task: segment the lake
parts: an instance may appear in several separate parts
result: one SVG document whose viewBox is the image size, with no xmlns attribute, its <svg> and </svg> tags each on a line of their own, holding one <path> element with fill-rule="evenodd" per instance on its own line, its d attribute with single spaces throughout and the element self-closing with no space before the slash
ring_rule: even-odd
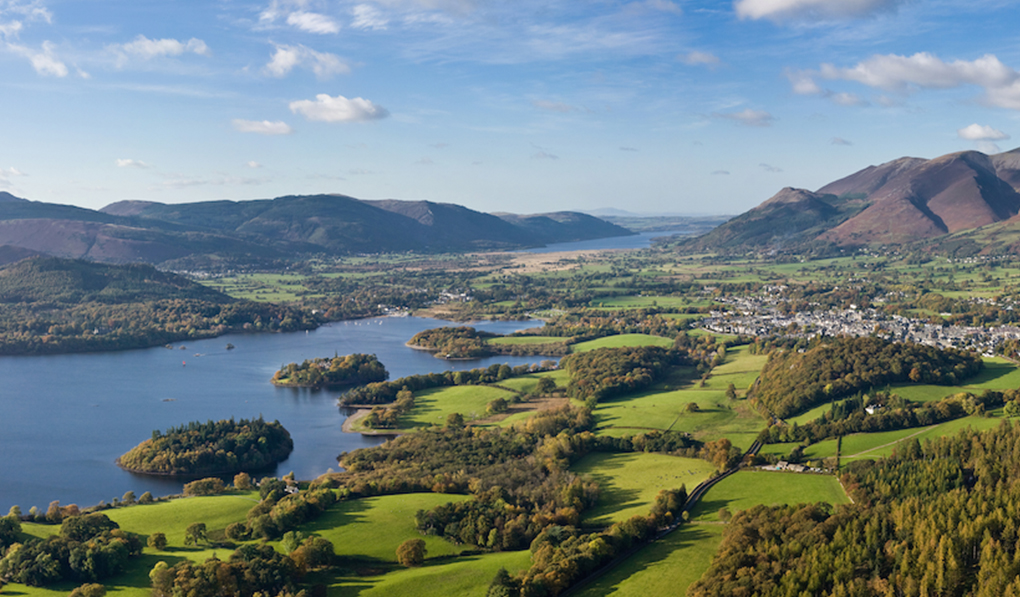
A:
<svg viewBox="0 0 1020 597">
<path fill-rule="evenodd" d="M 658 231 L 656 232 L 646 232 L 633 235 L 550 244 L 546 246 L 523 250 L 522 252 L 537 253 L 543 253 L 588 250 L 635 249 L 650 248 L 653 238 L 683 234 L 685 231 Z"/>
<path fill-rule="evenodd" d="M 406 341 L 421 330 L 453 324 L 437 320 L 411 317 L 393 317 L 331 323 L 309 333 L 228 335 L 212 339 L 179 343 L 175 347 L 88 354 L 0 358 L 0 377 L 3 381 L 0 402 L 0 516 L 17 503 L 26 514 L 33 505 L 44 511 L 51 500 L 86 507 L 121 496 L 127 491 L 165 495 L 181 492 L 182 481 L 127 473 L 115 465 L 116 458 L 151 435 L 153 431 L 189 422 L 264 416 L 266 420 L 279 420 L 291 433 L 295 446 L 288 460 L 262 475 L 280 476 L 293 470 L 299 479 L 310 479 L 337 467 L 336 457 L 342 452 L 382 443 L 382 439 L 341 432 L 344 416 L 335 404 L 339 392 L 275 387 L 268 381 L 276 370 L 289 362 L 355 352 L 376 354 L 394 379 L 413 374 L 484 367 L 497 362 L 515 365 L 541 362 L 543 357 L 495 357 L 470 361 L 447 362 L 404 346 Z M 471 325 L 487 332 L 506 333 L 534 326 L 536 322 L 482 322 Z M 236 350 L 226 350 L 227 343 L 235 344 Z"/>
</svg>

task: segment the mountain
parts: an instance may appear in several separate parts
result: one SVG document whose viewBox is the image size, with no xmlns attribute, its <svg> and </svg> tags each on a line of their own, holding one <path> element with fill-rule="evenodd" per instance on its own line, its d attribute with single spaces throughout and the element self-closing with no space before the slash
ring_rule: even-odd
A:
<svg viewBox="0 0 1020 597">
<path fill-rule="evenodd" d="M 311 255 L 416 251 L 425 252 L 513 249 L 555 242 L 626 235 L 631 231 L 590 216 L 569 212 L 528 216 L 499 216 L 482 213 L 458 205 L 425 201 L 365 201 L 342 195 L 289 196 L 251 201 L 212 201 L 182 204 L 166 204 L 143 201 L 120 201 L 97 211 L 72 206 L 29 201 L 0 195 L 0 244 L 54 256 L 118 263 L 139 261 L 181 267 L 225 266 L 304 257 Z"/>
<path fill-rule="evenodd" d="M 974 151 L 957 152 L 929 160 L 907 157 L 867 168 L 824 186 L 815 192 L 790 188 L 784 189 L 771 199 L 689 243 L 689 247 L 696 250 L 722 250 L 803 246 L 849 246 L 898 244 L 943 238 L 999 223 L 1011 222 L 1011 226 L 1020 226 L 1015 220 L 1020 208 L 1020 149 L 992 156 Z"/>
</svg>

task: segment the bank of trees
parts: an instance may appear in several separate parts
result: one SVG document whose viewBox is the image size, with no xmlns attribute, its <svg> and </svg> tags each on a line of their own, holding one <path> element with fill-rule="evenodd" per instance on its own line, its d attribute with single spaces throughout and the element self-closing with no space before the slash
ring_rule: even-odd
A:
<svg viewBox="0 0 1020 597">
<path fill-rule="evenodd" d="M 126 469 L 138 472 L 158 474 L 196 476 L 235 473 L 245 470 L 258 470 L 275 464 L 285 459 L 293 449 L 293 442 L 289 434 L 278 421 L 266 422 L 261 416 L 257 419 L 226 420 L 190 423 L 169 429 L 165 432 L 154 431 L 152 436 L 119 458 L 118 463 Z"/>
<path fill-rule="evenodd" d="M 570 355 L 561 359 L 561 366 L 570 373 L 571 380 L 566 388 L 569 396 L 595 404 L 600 400 L 647 388 L 662 378 L 675 367 L 694 364 L 686 350 L 668 349 L 652 346 L 627 348 L 602 348 Z"/>
<path fill-rule="evenodd" d="M 386 404 L 396 401 L 401 390 L 407 390 L 413 393 L 428 389 L 461 385 L 491 384 L 512 377 L 555 368 L 555 362 L 549 361 L 538 365 L 522 365 L 511 367 L 507 365 L 493 364 L 486 368 L 481 368 L 464 371 L 451 371 L 407 376 L 393 381 L 371 383 L 351 390 L 339 398 L 340 406 Z"/>
<path fill-rule="evenodd" d="M 889 595 L 972 595 L 976 597 L 995 597 L 1020 593 L 1020 550 L 1016 521 L 1020 519 L 1020 500 L 1016 499 L 1020 473 L 1020 425 L 1007 423 L 984 433 L 971 430 L 920 445 L 916 440 L 903 443 L 890 459 L 850 463 L 841 479 L 856 503 L 831 509 L 823 505 L 755 507 L 734 516 L 709 571 L 687 593 L 692 597 L 744 595 L 781 596 L 802 594 L 877 597 Z"/>
<path fill-rule="evenodd" d="M 274 384 L 282 386 L 319 388 L 324 387 L 333 387 L 364 384 L 386 380 L 389 374 L 382 363 L 373 355 L 355 353 L 340 357 L 307 359 L 300 364 L 292 363 L 286 365 L 276 372 L 271 380 Z"/>
<path fill-rule="evenodd" d="M 983 365 L 979 356 L 953 349 L 942 349 L 912 343 L 896 343 L 870 337 L 840 337 L 816 343 L 802 352 L 791 350 L 774 350 L 751 394 L 755 404 L 769 413 L 785 418 L 827 401 L 888 384 L 902 382 L 955 385 L 979 372 Z"/>
</svg>

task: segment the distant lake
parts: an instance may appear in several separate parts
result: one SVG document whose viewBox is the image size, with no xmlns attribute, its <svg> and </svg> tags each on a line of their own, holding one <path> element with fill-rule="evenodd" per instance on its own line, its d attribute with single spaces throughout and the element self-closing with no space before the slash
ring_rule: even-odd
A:
<svg viewBox="0 0 1020 597">
<path fill-rule="evenodd" d="M 543 253 L 588 250 L 633 249 L 638 249 L 650 247 L 654 238 L 688 233 L 686 231 L 668 231 L 648 232 L 632 235 L 580 241 L 550 244 L 546 246 L 523 250 L 523 252 L 538 253 Z"/>
<path fill-rule="evenodd" d="M 0 516 L 17 503 L 26 514 L 32 505 L 44 510 L 52 499 L 85 507 L 122 496 L 127 490 L 163 495 L 181 492 L 182 481 L 132 474 L 117 468 L 114 459 L 151 435 L 152 431 L 188 422 L 264 416 L 266 420 L 278 419 L 290 432 L 296 446 L 289 459 L 264 475 L 280 476 L 293 470 L 299 479 L 311 479 L 337 466 L 336 457 L 342 452 L 382 443 L 382 439 L 341 432 L 344 416 L 335 404 L 339 392 L 274 387 L 268 380 L 283 365 L 311 358 L 358 352 L 378 355 L 394 379 L 413 374 L 484 367 L 497 362 L 515 365 L 541 362 L 542 357 L 494 357 L 471 361 L 446 362 L 403 344 L 420 330 L 451 324 L 438 320 L 409 317 L 336 322 L 307 333 L 234 335 L 176 344 L 174 349 L 160 348 L 92 354 L 0 358 L 0 500 Z M 484 330 L 503 334 L 536 325 L 532 322 L 485 322 L 472 325 Z M 228 351 L 225 344 L 233 343 L 237 349 Z"/>
</svg>

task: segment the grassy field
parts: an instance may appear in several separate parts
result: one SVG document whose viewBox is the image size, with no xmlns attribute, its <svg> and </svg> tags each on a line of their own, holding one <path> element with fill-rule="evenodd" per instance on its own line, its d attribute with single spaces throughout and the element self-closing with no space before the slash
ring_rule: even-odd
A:
<svg viewBox="0 0 1020 597">
<path fill-rule="evenodd" d="M 699 501 L 691 513 L 692 520 L 713 522 L 719 520 L 718 511 L 722 508 L 727 508 L 733 513 L 756 505 L 789 504 L 825 502 L 833 504 L 849 503 L 849 500 L 835 476 L 797 473 L 743 470 L 715 484 Z"/>
<path fill-rule="evenodd" d="M 688 586 L 697 581 L 708 568 L 721 540 L 724 527 L 720 525 L 709 525 L 685 524 L 664 538 L 647 546 L 578 593 L 582 597 L 649 597 L 661 595 L 685 595 Z"/>
<path fill-rule="evenodd" d="M 459 412 L 467 420 L 485 417 L 487 404 L 498 397 L 508 400 L 514 396 L 513 392 L 489 386 L 453 386 L 422 391 L 415 396 L 415 407 L 399 419 L 400 429 L 411 429 L 427 427 L 433 424 L 444 425 L 448 415 Z"/>
<path fill-rule="evenodd" d="M 650 307 L 655 306 L 669 308 L 675 308 L 686 307 L 695 303 L 689 299 L 684 297 L 664 296 L 624 296 L 622 297 L 602 298 L 592 301 L 590 307 L 610 309 L 632 309 Z"/>
<path fill-rule="evenodd" d="M 693 369 L 679 369 L 668 379 L 645 391 L 601 402 L 595 411 L 600 433 L 616 436 L 631 435 L 649 430 L 670 430 L 687 432 L 702 440 L 712 440 L 725 437 L 735 445 L 745 449 L 753 443 L 766 422 L 742 399 L 728 399 L 724 392 L 731 382 L 738 390 L 738 397 L 745 394 L 746 387 L 753 382 L 764 363 L 765 357 L 749 354 L 747 346 L 729 350 L 725 362 L 714 370 L 704 386 L 700 384 Z M 696 412 L 688 412 L 688 404 L 693 402 L 699 406 Z"/>
<path fill-rule="evenodd" d="M 447 561 L 428 561 L 421 567 L 395 570 L 378 576 L 345 576 L 309 579 L 313 582 L 325 582 L 328 586 L 328 597 L 384 597 L 395 596 L 438 597 L 484 595 L 488 586 L 500 568 L 506 568 L 510 573 L 530 567 L 531 551 L 526 551 L 470 555 Z"/>
<path fill-rule="evenodd" d="M 708 478 L 715 469 L 705 460 L 670 456 L 662 454 L 640 453 L 614 454 L 606 453 L 593 453 L 584 457 L 571 468 L 574 473 L 588 475 L 600 485 L 601 490 L 598 505 L 584 515 L 585 524 L 607 525 L 624 520 L 636 515 L 647 515 L 659 490 L 679 488 L 683 484 L 689 491 Z"/>
<path fill-rule="evenodd" d="M 569 373 L 565 370 L 560 369 L 541 373 L 530 374 L 511 378 L 498 382 L 500 386 L 510 388 L 525 393 L 529 393 L 536 389 L 539 379 L 543 377 L 548 377 L 554 380 L 557 385 L 561 387 L 566 386 L 570 380 Z"/>
<path fill-rule="evenodd" d="M 428 510 L 443 504 L 468 500 L 469 496 L 448 494 L 416 493 L 365 498 L 338 503 L 317 519 L 300 527 L 303 532 L 323 537 L 333 542 L 338 555 L 376 563 L 396 563 L 395 549 L 403 542 L 412 538 L 425 538 L 428 559 L 460 554 L 466 548 L 433 536 L 423 536 L 415 529 L 414 516 L 418 510 Z"/>
<path fill-rule="evenodd" d="M 674 344 L 672 339 L 644 334 L 620 334 L 575 344 L 571 346 L 571 351 L 575 353 L 584 352 L 601 348 L 639 347 L 640 346 L 655 346 L 670 347 Z"/>
</svg>

